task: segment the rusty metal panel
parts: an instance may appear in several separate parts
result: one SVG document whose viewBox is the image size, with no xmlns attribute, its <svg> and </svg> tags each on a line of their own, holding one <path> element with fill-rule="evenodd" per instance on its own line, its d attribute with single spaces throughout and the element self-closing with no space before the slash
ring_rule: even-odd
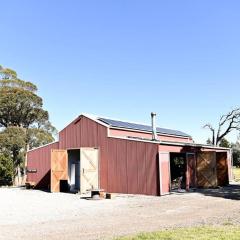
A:
<svg viewBox="0 0 240 240">
<path fill-rule="evenodd" d="M 227 156 L 227 152 L 217 152 L 216 155 L 217 173 L 218 186 L 227 186 L 225 185 L 229 184 L 228 167 Z"/>
<path fill-rule="evenodd" d="M 44 188 L 46 189 L 50 187 L 50 179 L 51 159 L 51 148 L 58 149 L 60 143 L 56 142 L 51 144 L 50 144 L 36 149 L 28 152 L 27 155 L 27 169 L 31 170 L 35 169 L 38 172 L 34 173 L 27 172 L 27 182 L 31 182 L 36 184 L 36 188 Z"/>
<path fill-rule="evenodd" d="M 66 150 L 56 149 L 51 149 L 51 188 L 51 192 L 60 192 L 60 180 L 68 180 L 68 157 L 67 152 Z"/>
</svg>

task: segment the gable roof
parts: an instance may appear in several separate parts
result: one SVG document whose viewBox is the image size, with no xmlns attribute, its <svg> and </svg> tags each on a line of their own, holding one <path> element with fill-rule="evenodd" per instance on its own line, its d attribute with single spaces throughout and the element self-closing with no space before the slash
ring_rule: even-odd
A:
<svg viewBox="0 0 240 240">
<path fill-rule="evenodd" d="M 111 127 L 119 128 L 123 129 L 136 130 L 150 132 L 152 132 L 152 127 L 148 125 L 139 124 L 116 120 L 105 118 L 98 118 L 98 121 L 100 121 L 106 124 Z M 179 136 L 186 137 L 191 137 L 190 135 L 181 131 L 169 129 L 163 128 L 159 128 L 158 126 L 157 131 L 157 133 L 162 134 Z"/>
</svg>

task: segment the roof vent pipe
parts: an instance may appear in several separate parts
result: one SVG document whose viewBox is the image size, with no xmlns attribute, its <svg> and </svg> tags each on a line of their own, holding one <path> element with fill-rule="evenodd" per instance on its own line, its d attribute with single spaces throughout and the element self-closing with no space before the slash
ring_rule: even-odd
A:
<svg viewBox="0 0 240 240">
<path fill-rule="evenodd" d="M 152 126 L 152 140 L 159 140 L 157 139 L 157 135 L 156 120 L 156 113 L 152 112 L 151 114 Z"/>
</svg>

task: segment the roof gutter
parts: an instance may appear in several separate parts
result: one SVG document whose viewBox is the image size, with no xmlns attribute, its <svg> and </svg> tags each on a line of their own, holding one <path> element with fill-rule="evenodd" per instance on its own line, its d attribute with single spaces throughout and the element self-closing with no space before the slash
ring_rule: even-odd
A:
<svg viewBox="0 0 240 240">
<path fill-rule="evenodd" d="M 231 148 L 229 148 L 217 147 L 204 144 L 186 143 L 173 142 L 169 141 L 162 141 L 156 140 L 158 141 L 153 141 L 150 139 L 142 139 L 131 137 L 127 137 L 113 136 L 109 136 L 107 137 L 113 138 L 127 140 L 139 142 L 152 143 L 152 144 L 165 145 L 173 146 L 186 147 L 190 147 L 207 148 L 211 149 L 226 150 L 231 150 Z"/>
<path fill-rule="evenodd" d="M 228 148 L 213 146 L 204 144 L 188 143 L 170 142 L 172 141 L 162 141 L 158 143 L 161 145 L 167 145 L 182 146 L 196 147 L 200 147 L 214 149 L 225 150 L 229 150 L 232 148 Z"/>
</svg>

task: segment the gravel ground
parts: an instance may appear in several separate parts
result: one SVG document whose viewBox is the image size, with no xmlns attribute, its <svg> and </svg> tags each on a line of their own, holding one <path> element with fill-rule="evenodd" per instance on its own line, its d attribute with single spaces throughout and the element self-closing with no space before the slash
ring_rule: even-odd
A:
<svg viewBox="0 0 240 240">
<path fill-rule="evenodd" d="M 208 190 L 189 193 L 177 193 L 162 197 L 158 197 L 137 195 L 118 195 L 115 199 L 95 201 L 80 199 L 79 195 L 60 193 L 51 193 L 35 190 L 28 190 L 16 188 L 0 188 L 0 238 L 5 240 L 30 239 L 38 240 L 43 239 L 56 239 L 60 240 L 65 239 L 112 239 L 117 236 L 132 234 L 145 231 L 155 231 L 165 228 L 191 226 L 210 224 L 240 224 L 240 186 L 236 185 L 231 187 L 214 190 Z"/>
</svg>

